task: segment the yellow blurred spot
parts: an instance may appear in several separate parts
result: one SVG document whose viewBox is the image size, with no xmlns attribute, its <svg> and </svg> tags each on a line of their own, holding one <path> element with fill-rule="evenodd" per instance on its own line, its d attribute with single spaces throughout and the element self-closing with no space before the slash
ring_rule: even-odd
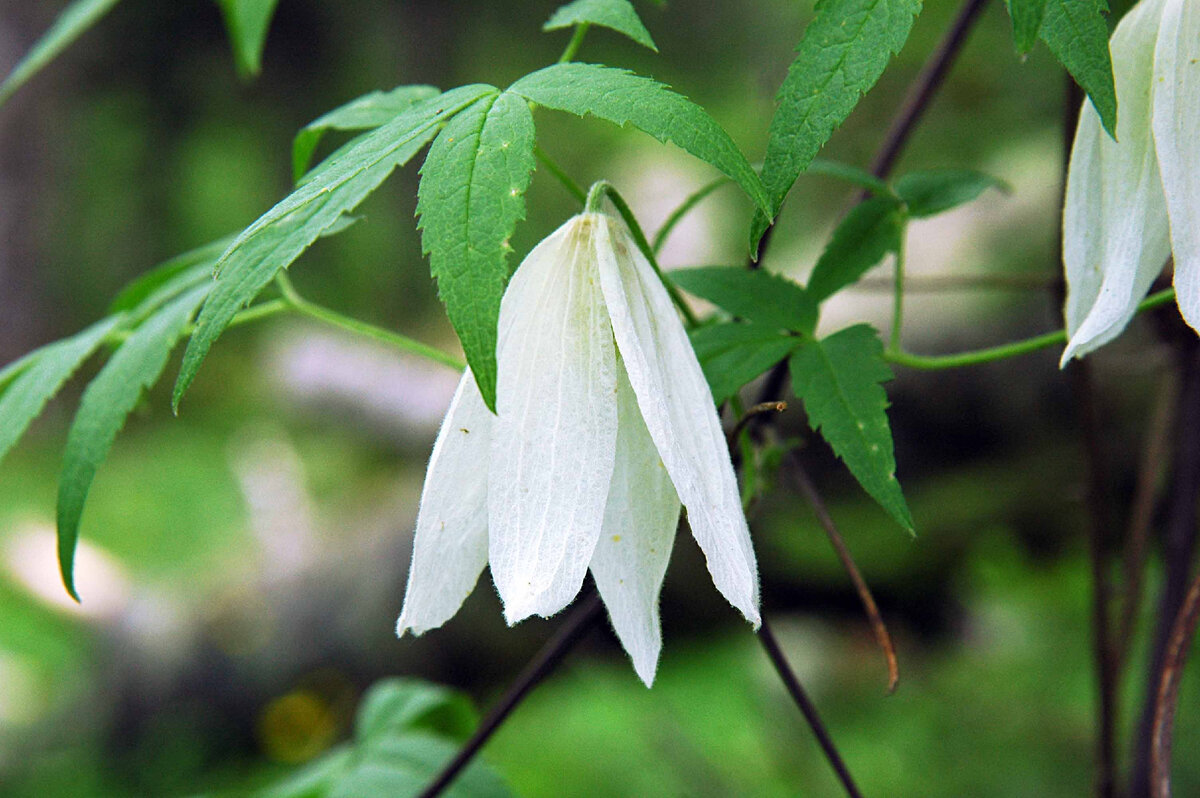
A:
<svg viewBox="0 0 1200 798">
<path fill-rule="evenodd" d="M 337 719 L 332 707 L 318 695 L 308 690 L 298 690 L 275 699 L 266 706 L 259 720 L 258 729 L 261 743 L 267 756 L 278 762 L 297 763 L 309 760 L 327 749 L 337 735 Z"/>
</svg>

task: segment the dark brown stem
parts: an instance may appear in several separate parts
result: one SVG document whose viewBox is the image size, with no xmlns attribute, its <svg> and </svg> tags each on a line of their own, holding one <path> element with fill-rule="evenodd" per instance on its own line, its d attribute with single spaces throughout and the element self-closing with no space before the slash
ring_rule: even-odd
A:
<svg viewBox="0 0 1200 798">
<path fill-rule="evenodd" d="M 855 563 L 850 552 L 820 494 L 798 458 L 794 453 L 791 457 L 792 473 L 798 489 L 808 502 L 834 548 L 856 591 L 863 606 L 877 641 L 885 657 L 888 674 L 887 693 L 892 694 L 899 683 L 898 661 L 892 640 L 871 592 Z"/>
<path fill-rule="evenodd" d="M 974 25 L 988 0 L 966 0 L 944 36 L 914 82 L 901 108 L 884 137 L 884 142 L 871 167 L 871 172 L 878 177 L 885 178 L 892 170 L 913 131 L 942 84 Z"/>
<path fill-rule="evenodd" d="M 1161 675 L 1165 667 L 1172 626 L 1178 615 L 1188 587 L 1197 538 L 1196 502 L 1200 489 L 1200 389 L 1200 346 L 1189 331 L 1187 340 L 1178 346 L 1180 372 L 1177 425 L 1174 434 L 1176 447 L 1173 455 L 1163 550 L 1165 576 L 1151 648 L 1149 678 L 1135 745 L 1130 795 L 1138 798 L 1151 795 L 1151 753 L 1154 731 L 1155 712 Z"/>
<path fill-rule="evenodd" d="M 471 737 L 422 793 L 419 798 L 433 798 L 443 793 L 480 750 L 492 735 L 533 688 L 555 669 L 567 655 L 603 617 L 603 605 L 597 593 L 592 593 L 575 609 L 554 635 L 525 667 L 498 702 L 491 709 Z"/>
<path fill-rule="evenodd" d="M 1098 685 L 1095 794 L 1104 798 L 1111 798 L 1115 793 L 1115 762 L 1116 660 L 1112 643 L 1109 607 L 1111 590 L 1107 573 L 1106 533 L 1110 528 L 1110 517 L 1100 421 L 1089 364 L 1076 361 L 1067 367 L 1079 412 L 1085 449 L 1088 543 L 1092 582 L 1091 620 L 1094 656 Z"/>
<path fill-rule="evenodd" d="M 765 617 L 757 634 L 771 662 L 792 698 L 803 714 L 813 734 L 846 792 L 852 798 L 861 798 L 861 794 L 823 723 L 815 706 L 808 697 L 782 651 Z"/>
<path fill-rule="evenodd" d="M 1179 687 L 1200 616 L 1200 576 L 1192 583 L 1173 625 L 1156 699 L 1151 751 L 1151 791 L 1154 798 L 1171 798 L 1170 771 L 1173 731 Z"/>
</svg>

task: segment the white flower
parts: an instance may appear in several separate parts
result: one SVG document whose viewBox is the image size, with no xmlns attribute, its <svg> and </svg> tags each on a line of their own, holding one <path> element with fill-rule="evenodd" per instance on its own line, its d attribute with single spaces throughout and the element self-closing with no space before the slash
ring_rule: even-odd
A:
<svg viewBox="0 0 1200 798">
<path fill-rule="evenodd" d="M 1192 328 L 1200 330 L 1200 0 L 1142 0 L 1119 23 L 1110 42 L 1119 105 L 1118 144 L 1105 135 L 1094 108 L 1084 103 L 1071 155 L 1063 221 L 1064 260 L 1069 288 L 1066 312 L 1069 341 L 1061 362 L 1086 354 L 1117 336 L 1124 329 L 1169 255 L 1174 256 L 1174 280 L 1180 312 Z"/>
<path fill-rule="evenodd" d="M 463 376 L 435 443 L 421 500 L 408 585 L 397 631 L 421 634 L 454 616 L 488 563 L 510 625 L 532 615 L 551 616 L 576 597 L 589 567 L 617 634 L 644 683 L 652 683 L 661 647 L 658 601 L 682 502 L 717 589 L 756 627 L 759 621 L 757 568 L 731 462 L 709 388 L 669 296 L 622 222 L 601 213 L 576 215 L 532 250 L 517 270 L 503 298 L 500 311 L 496 416 L 487 411 L 470 371 Z"/>
</svg>

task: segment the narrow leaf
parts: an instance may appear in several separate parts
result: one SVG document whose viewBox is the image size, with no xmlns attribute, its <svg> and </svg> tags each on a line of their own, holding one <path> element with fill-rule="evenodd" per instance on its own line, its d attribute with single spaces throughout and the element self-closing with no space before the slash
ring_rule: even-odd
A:
<svg viewBox="0 0 1200 798">
<path fill-rule="evenodd" d="M 835 230 L 831 239 L 814 268 L 807 285 L 807 292 L 812 301 L 819 303 L 843 288 L 856 282 L 860 277 L 877 264 L 890 252 L 898 251 L 902 239 L 904 224 L 901 208 L 894 200 L 887 198 L 873 198 L 863 202 L 853 208 Z"/>
<path fill-rule="evenodd" d="M 1048 0 L 1008 0 L 1007 4 L 1013 27 L 1014 42 L 1017 52 L 1024 57 L 1036 43 L 1043 21 Z"/>
<path fill-rule="evenodd" d="M 803 339 L 782 334 L 777 329 L 752 323 L 731 322 L 698 328 L 690 333 L 691 341 L 715 400 L 719 404 L 732 396 L 745 385 L 761 375 L 785 358 Z"/>
<path fill-rule="evenodd" d="M 899 178 L 895 184 L 896 193 L 905 202 L 909 216 L 917 218 L 932 216 L 974 200 L 987 188 L 996 188 L 1002 191 L 1008 191 L 1007 183 L 979 171 L 956 169 L 936 169 L 909 173 Z"/>
<path fill-rule="evenodd" d="M 833 132 L 841 124 L 882 73 L 892 55 L 898 52 L 906 41 L 914 19 L 921 8 L 921 0 L 825 0 L 817 4 L 816 15 L 805 32 L 778 95 L 778 107 L 770 125 L 762 177 L 770 202 L 769 215 L 777 214 L 789 190 Z M 751 250 L 755 252 L 767 224 L 767 216 L 756 214 L 752 227 Z"/>
<path fill-rule="evenodd" d="M 1105 128 L 1111 136 L 1116 137 L 1117 102 L 1109 44 L 1109 32 L 1105 16 L 1107 5 L 1105 0 L 1046 0 L 1040 35 L 1055 56 L 1090 98 Z"/>
<path fill-rule="evenodd" d="M 718 266 L 670 271 L 669 278 L 686 291 L 714 303 L 734 316 L 758 323 L 768 328 L 811 332 L 817 321 L 817 306 L 801 286 L 782 276 L 759 269 L 753 270 Z"/>
<path fill-rule="evenodd" d="M 550 31 L 583 24 L 599 25 L 621 33 L 638 43 L 656 52 L 657 48 L 629 0 L 576 0 L 559 8 L 543 26 L 543 31 Z"/>
<path fill-rule="evenodd" d="M 218 0 L 224 17 L 239 72 L 244 76 L 257 75 L 260 71 L 262 54 L 270 22 L 278 0 Z"/>
<path fill-rule="evenodd" d="M 866 171 L 845 163 L 826 159 L 814 158 L 805 173 L 828 176 L 845 181 L 858 186 L 878 196 L 890 196 L 894 193 L 887 182 Z"/>
<path fill-rule="evenodd" d="M 14 365 L 15 378 L 0 397 L 0 461 L 3 458 L 62 385 L 97 348 L 108 334 L 125 318 L 121 315 L 107 317 L 76 335 L 41 348 Z"/>
<path fill-rule="evenodd" d="M 4 103 L 12 94 L 115 6 L 118 0 L 76 0 L 66 7 L 47 32 L 15 67 L 0 86 L 0 104 Z"/>
<path fill-rule="evenodd" d="M 188 287 L 186 281 L 182 286 L 176 279 L 185 274 L 211 272 L 221 255 L 234 239 L 230 236 L 182 254 L 168 260 L 146 272 L 124 287 L 109 305 L 109 314 L 133 310 L 138 307 L 143 312 L 151 310 Z"/>
<path fill-rule="evenodd" d="M 73 581 L 73 563 L 83 508 L 98 466 L 103 462 L 116 436 L 145 389 L 152 387 L 164 369 L 169 355 L 194 312 L 211 288 L 211 283 L 205 282 L 178 296 L 149 317 L 116 351 L 86 389 L 68 435 L 59 487 L 57 511 L 58 555 L 63 582 L 71 596 L 79 600 Z"/>
<path fill-rule="evenodd" d="M 336 157 L 328 159 L 309 175 L 310 179 L 256 221 L 233 242 L 217 264 L 218 278 L 201 311 L 185 354 L 174 392 L 173 404 L 176 409 L 210 347 L 239 309 L 247 305 L 278 271 L 290 265 L 308 246 L 330 228 L 340 223 L 343 215 L 353 209 L 397 167 L 407 162 L 435 135 L 438 127 L 454 114 L 495 88 L 473 84 L 417 104 L 383 127 L 360 137 Z"/>
<path fill-rule="evenodd" d="M 913 521 L 896 478 L 892 438 L 886 413 L 888 399 L 880 383 L 891 379 L 892 375 L 883 358 L 883 349 L 876 330 L 866 325 L 855 325 L 820 341 L 810 340 L 793 352 L 789 362 L 794 391 L 804 404 L 810 426 L 821 434 L 863 487 L 905 529 L 913 532 Z"/>
<path fill-rule="evenodd" d="M 346 131 L 360 131 L 373 129 L 385 124 L 418 102 L 438 96 L 439 90 L 432 86 L 415 85 L 399 87 L 389 92 L 375 91 L 357 98 L 321 116 L 296 134 L 293 144 L 293 172 L 295 181 L 299 181 L 311 164 L 312 156 L 326 132 L 331 130 Z"/>
<path fill-rule="evenodd" d="M 542 106 L 582 116 L 590 114 L 619 125 L 631 124 L 662 142 L 672 142 L 734 179 L 764 212 L 770 212 L 770 204 L 757 175 L 729 136 L 704 109 L 657 81 L 619 69 L 590 64 L 570 63 L 551 66 L 526 76 L 512 85 L 510 90 Z"/>
<path fill-rule="evenodd" d="M 523 196 L 535 165 L 533 150 L 535 131 L 531 112 L 525 99 L 509 91 L 484 97 L 452 118 L 431 146 L 421 171 L 418 206 L 423 249 L 430 257 L 432 273 L 486 404 L 494 411 L 496 370 L 495 353 L 500 302 L 509 276 L 509 240 L 516 225 L 526 215 Z"/>
</svg>

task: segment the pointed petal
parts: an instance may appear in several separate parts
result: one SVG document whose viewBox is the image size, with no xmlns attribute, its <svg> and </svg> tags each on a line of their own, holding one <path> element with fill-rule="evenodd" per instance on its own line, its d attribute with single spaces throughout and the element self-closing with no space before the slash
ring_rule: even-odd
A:
<svg viewBox="0 0 1200 798">
<path fill-rule="evenodd" d="M 487 560 L 487 477 L 493 417 L 483 401 L 469 368 L 460 381 L 435 443 L 422 492 L 414 538 L 412 562 L 402 612 L 397 624 L 397 634 L 401 636 L 409 629 L 416 635 L 441 625 L 455 614 L 474 586 Z"/>
<path fill-rule="evenodd" d="M 592 227 L 585 217 L 575 217 L 535 248 L 518 269 L 502 300 L 498 351 L 497 414 L 489 480 L 490 567 L 510 625 L 532 614 L 550 616 L 564 607 L 577 595 L 599 536 L 614 465 L 617 426 L 615 353 L 609 321 L 603 304 L 589 245 Z"/>
<path fill-rule="evenodd" d="M 666 469 L 647 430 L 624 368 L 618 359 L 617 405 L 618 419 L 615 465 L 600 538 L 591 561 L 591 571 L 618 637 L 631 658 L 638 675 L 648 687 L 653 683 L 661 648 L 661 637 L 658 602 L 678 523 L 681 505 Z"/>
<path fill-rule="evenodd" d="M 1088 353 L 1120 334 L 1136 311 L 1136 307 L 1163 266 L 1170 251 L 1165 201 L 1150 129 L 1154 43 L 1164 0 L 1143 0 L 1122 19 L 1113 36 L 1111 46 L 1120 112 L 1118 120 L 1118 143 L 1093 130 L 1099 124 L 1089 103 L 1083 108 L 1070 168 L 1073 173 L 1078 158 L 1085 175 L 1069 181 L 1064 214 L 1064 258 L 1071 292 L 1079 285 L 1084 301 L 1094 291 L 1091 303 L 1068 299 L 1068 323 L 1078 320 L 1061 362 Z M 1085 236 L 1096 237 L 1095 247 L 1081 243 Z"/>
<path fill-rule="evenodd" d="M 1180 311 L 1189 324 L 1200 332 L 1200 149 L 1197 145 L 1197 134 L 1200 129 L 1200 3 L 1170 0 L 1164 10 L 1155 51 L 1153 117 L 1153 130 L 1170 223 L 1170 234 L 1175 263 L 1175 284 Z"/>
<path fill-rule="evenodd" d="M 596 249 L 602 287 L 617 344 L 645 422 L 688 515 L 689 524 L 705 555 L 716 588 L 753 623 L 760 623 L 757 567 L 734 473 L 709 387 L 682 325 L 664 287 L 620 221 L 599 215 L 607 224 L 597 226 Z"/>
</svg>

